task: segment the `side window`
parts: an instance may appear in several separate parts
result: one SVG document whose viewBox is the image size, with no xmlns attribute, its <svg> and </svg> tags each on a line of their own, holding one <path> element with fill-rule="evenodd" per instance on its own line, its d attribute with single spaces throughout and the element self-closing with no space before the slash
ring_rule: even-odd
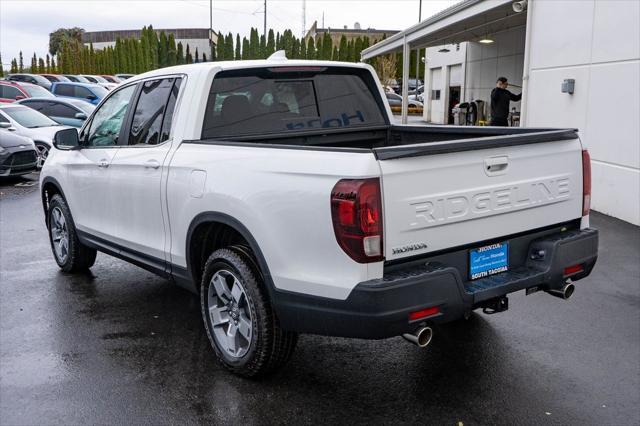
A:
<svg viewBox="0 0 640 426">
<path fill-rule="evenodd" d="M 23 102 L 22 104 L 38 111 L 44 113 L 42 114 L 48 115 L 49 110 L 48 112 L 47 106 L 48 102 L 34 101 L 30 101 L 26 102 Z"/>
<path fill-rule="evenodd" d="M 128 106 L 135 91 L 135 85 L 131 85 L 120 90 L 112 94 L 100 107 L 95 113 L 87 133 L 86 145 L 90 146 L 110 146 L 117 145 L 119 135 L 128 110 Z"/>
<path fill-rule="evenodd" d="M 166 106 L 173 88 L 175 79 L 150 80 L 143 83 L 135 109 L 131 126 L 128 142 L 129 145 L 136 145 L 143 144 L 154 145 L 161 142 L 162 123 Z"/>
<path fill-rule="evenodd" d="M 93 96 L 93 93 L 88 89 L 84 87 L 80 86 L 76 86 L 75 89 L 75 94 L 74 96 L 78 98 L 88 99 L 88 98 Z"/>
<path fill-rule="evenodd" d="M 0 115 L 0 123 L 8 123 L 10 122 L 7 117 L 5 117 L 1 112 Z"/>
<path fill-rule="evenodd" d="M 163 121 L 161 137 L 160 143 L 169 139 L 173 118 L 175 107 L 181 84 L 182 79 L 177 78 L 171 90 L 167 104 L 164 121 Z"/>
<path fill-rule="evenodd" d="M 75 96 L 74 87 L 74 86 L 66 84 L 57 84 L 55 87 L 55 94 L 62 96 L 68 96 L 72 97 Z"/>
<path fill-rule="evenodd" d="M 78 112 L 75 109 L 66 105 L 58 103 L 50 103 L 48 108 L 45 109 L 49 115 L 57 117 L 68 118 L 75 118 L 75 114 Z"/>
<path fill-rule="evenodd" d="M 3 98 L 12 99 L 16 99 L 17 96 L 20 96 L 25 97 L 23 93 L 18 90 L 17 88 L 10 86 L 4 86 L 3 97 L 2 95 Z"/>
</svg>

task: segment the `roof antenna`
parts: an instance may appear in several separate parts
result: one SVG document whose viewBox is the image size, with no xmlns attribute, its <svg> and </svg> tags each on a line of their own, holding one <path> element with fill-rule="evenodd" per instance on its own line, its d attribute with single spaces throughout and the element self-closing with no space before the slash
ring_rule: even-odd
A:
<svg viewBox="0 0 640 426">
<path fill-rule="evenodd" d="M 280 61 L 286 61 L 287 59 L 285 50 L 279 50 L 274 53 L 270 55 L 267 59 L 267 60 Z"/>
</svg>

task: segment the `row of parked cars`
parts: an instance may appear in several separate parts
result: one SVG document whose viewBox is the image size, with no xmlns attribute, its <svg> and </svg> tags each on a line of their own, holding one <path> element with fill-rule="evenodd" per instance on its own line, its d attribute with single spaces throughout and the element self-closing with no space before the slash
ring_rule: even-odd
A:
<svg viewBox="0 0 640 426">
<path fill-rule="evenodd" d="M 9 74 L 5 80 L 0 80 L 0 177 L 18 175 L 29 173 L 42 167 L 52 145 L 53 137 L 57 131 L 67 126 L 79 128 L 106 94 L 124 80 L 133 74 L 103 75 L 14 74 Z"/>
</svg>

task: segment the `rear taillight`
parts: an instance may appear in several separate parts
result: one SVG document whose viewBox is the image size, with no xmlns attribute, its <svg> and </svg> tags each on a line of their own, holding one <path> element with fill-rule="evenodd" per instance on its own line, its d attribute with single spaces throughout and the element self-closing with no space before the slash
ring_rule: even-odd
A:
<svg viewBox="0 0 640 426">
<path fill-rule="evenodd" d="M 579 264 L 564 268 L 563 275 L 566 276 L 574 275 L 583 271 L 584 269 L 582 264 Z"/>
<path fill-rule="evenodd" d="M 591 161 L 589 152 L 586 150 L 582 150 L 582 160 L 583 182 L 583 195 L 582 216 L 587 216 L 590 210 L 591 196 Z"/>
<path fill-rule="evenodd" d="M 334 187 L 331 194 L 331 205 L 332 217 L 335 235 L 338 243 L 345 253 L 358 263 L 367 263 L 383 260 L 383 233 L 380 182 L 378 178 L 368 179 L 348 179 L 340 180 Z"/>
</svg>

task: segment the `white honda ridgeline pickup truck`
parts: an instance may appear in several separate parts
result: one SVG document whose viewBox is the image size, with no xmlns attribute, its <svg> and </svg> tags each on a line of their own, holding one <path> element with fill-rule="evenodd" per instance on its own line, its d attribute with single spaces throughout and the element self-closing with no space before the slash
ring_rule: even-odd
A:
<svg viewBox="0 0 640 426">
<path fill-rule="evenodd" d="M 282 366 L 291 357 L 299 333 L 377 339 L 401 335 L 419 346 L 426 346 L 432 337 L 431 325 L 463 319 L 478 307 L 490 314 L 508 309 L 507 294 L 524 289 L 528 294 L 540 290 L 565 299 L 574 291 L 573 282 L 589 275 L 597 259 L 598 231 L 589 228 L 590 160 L 574 129 L 423 126 L 396 125 L 374 70 L 366 64 L 288 60 L 278 53 L 267 60 L 203 63 L 155 70 L 127 80 L 109 93 L 78 133 L 75 129 L 60 130 L 41 174 L 42 199 L 54 258 L 65 273 L 90 269 L 99 250 L 168 278 L 200 295 L 203 323 L 218 360 L 228 369 L 243 376 L 257 376 Z"/>
</svg>

